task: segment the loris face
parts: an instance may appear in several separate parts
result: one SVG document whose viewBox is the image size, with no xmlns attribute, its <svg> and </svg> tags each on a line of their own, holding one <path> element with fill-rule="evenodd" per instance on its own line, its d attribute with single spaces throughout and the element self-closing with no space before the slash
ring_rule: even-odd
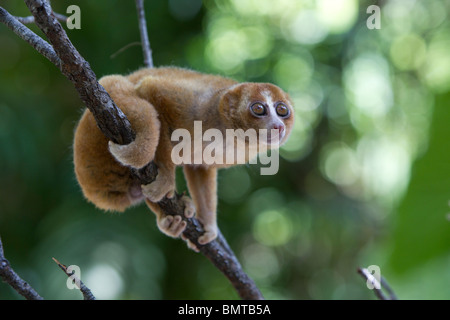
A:
<svg viewBox="0 0 450 320">
<path fill-rule="evenodd" d="M 267 144 L 283 144 L 287 139 L 291 131 L 294 121 L 294 113 L 291 100 L 288 95 L 280 88 L 272 84 L 266 83 L 243 83 L 234 87 L 225 94 L 224 101 L 228 106 L 227 114 L 236 129 L 240 128 L 245 131 L 249 129 L 255 129 L 258 133 L 262 129 L 267 129 Z M 259 138 L 264 140 L 264 135 Z"/>
</svg>

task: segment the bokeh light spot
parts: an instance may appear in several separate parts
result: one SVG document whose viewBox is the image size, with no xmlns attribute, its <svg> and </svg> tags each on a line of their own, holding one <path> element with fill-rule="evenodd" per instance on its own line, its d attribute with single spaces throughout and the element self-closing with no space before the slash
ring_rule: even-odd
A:
<svg viewBox="0 0 450 320">
<path fill-rule="evenodd" d="M 272 246 L 277 246 L 285 244 L 289 241 L 292 235 L 292 223 L 289 218 L 284 212 L 276 210 L 269 210 L 261 213 L 257 218 L 254 224 L 253 232 L 256 239 L 261 243 L 265 245 Z"/>
</svg>

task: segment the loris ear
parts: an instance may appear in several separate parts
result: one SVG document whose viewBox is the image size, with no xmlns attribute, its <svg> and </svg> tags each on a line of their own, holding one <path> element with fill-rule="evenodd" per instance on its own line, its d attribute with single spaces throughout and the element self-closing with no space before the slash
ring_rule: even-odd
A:
<svg viewBox="0 0 450 320">
<path fill-rule="evenodd" d="M 224 96 L 224 103 L 223 107 L 229 109 L 236 108 L 238 107 L 239 99 L 239 95 L 236 91 L 235 89 L 230 91 Z"/>
<path fill-rule="evenodd" d="M 240 106 L 239 106 L 241 101 L 242 91 L 242 87 L 239 83 L 238 85 L 233 86 L 225 91 L 220 101 L 220 105 L 219 109 L 220 109 L 222 115 L 230 115 L 236 114 Z"/>
</svg>

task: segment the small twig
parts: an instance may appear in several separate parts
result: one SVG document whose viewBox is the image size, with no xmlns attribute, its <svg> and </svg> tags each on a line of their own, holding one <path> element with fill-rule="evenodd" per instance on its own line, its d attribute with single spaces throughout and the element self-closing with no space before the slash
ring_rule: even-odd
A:
<svg viewBox="0 0 450 320">
<path fill-rule="evenodd" d="M 3 281 L 7 283 L 18 293 L 24 297 L 28 300 L 43 300 L 43 298 L 26 282 L 22 279 L 18 275 L 11 267 L 9 261 L 5 258 L 4 253 L 2 242 L 0 237 L 0 277 Z"/>
<path fill-rule="evenodd" d="M 358 268 L 358 273 L 362 276 L 367 280 L 371 282 L 373 286 L 373 289 L 372 289 L 377 297 L 381 300 L 388 300 L 388 299 L 384 294 L 381 289 L 381 285 L 378 281 L 367 269 L 363 268 Z"/>
<path fill-rule="evenodd" d="M 384 288 L 389 295 L 390 300 L 398 300 L 398 299 L 395 293 L 388 283 L 387 283 L 386 279 L 382 276 L 381 275 L 380 281 L 381 283 L 381 287 Z"/>
<path fill-rule="evenodd" d="M 130 43 L 121 48 L 111 55 L 110 56 L 111 59 L 114 59 L 117 55 L 121 53 L 127 49 L 133 46 L 140 45 L 142 44 L 139 42 L 133 42 L 131 43 Z"/>
<path fill-rule="evenodd" d="M 96 119 L 102 119 L 96 122 L 105 136 L 110 140 L 119 144 L 130 144 L 135 138 L 134 133 L 128 120 L 124 114 L 116 105 L 104 88 L 97 82 L 97 78 L 87 61 L 83 58 L 72 44 L 65 31 L 52 12 L 50 5 L 46 0 L 25 0 L 26 5 L 35 18 L 36 25 L 43 31 L 57 55 L 61 60 L 61 71 L 73 84 L 86 106 L 93 114 Z"/>
<path fill-rule="evenodd" d="M 57 265 L 63 270 L 65 274 L 75 282 L 75 284 L 81 292 L 84 298 L 84 300 L 96 300 L 95 296 L 94 296 L 89 288 L 85 286 L 83 282 L 72 273 L 68 272 L 68 270 L 67 266 L 61 263 L 56 259 L 52 258 Z"/>
<path fill-rule="evenodd" d="M 23 24 L 31 24 L 35 22 L 35 20 L 34 16 L 29 16 L 25 17 L 15 17 L 17 20 Z M 68 17 L 64 15 L 57 13 L 53 12 L 53 13 L 57 19 L 61 22 L 67 22 Z"/>
<path fill-rule="evenodd" d="M 24 25 L 7 11 L 4 8 L 0 7 L 0 22 L 4 23 L 8 28 L 25 41 L 29 43 L 32 47 L 54 64 L 60 69 L 61 67 L 61 62 L 58 56 L 51 45 L 44 40 Z"/>
<path fill-rule="evenodd" d="M 148 39 L 147 25 L 145 15 L 143 0 L 136 0 L 136 6 L 138 14 L 138 18 L 140 34 L 143 53 L 145 66 L 149 68 L 153 68 L 154 64 L 153 65 L 152 52 L 150 46 L 149 37 Z"/>
<path fill-rule="evenodd" d="M 103 87 L 98 84 L 96 77 L 89 65 L 79 53 L 70 41 L 64 30 L 53 14 L 48 1 L 42 0 L 24 0 L 35 19 L 36 25 L 43 31 L 56 53 L 58 65 L 61 71 L 74 85 L 84 103 L 93 114 L 100 129 L 108 139 L 120 144 L 128 144 L 134 140 L 135 134 L 128 120 L 121 110 L 117 107 Z M 188 222 L 184 235 L 196 245 L 199 249 L 232 283 L 241 298 L 246 299 L 264 299 L 256 285 L 243 270 L 237 259 L 220 233 L 216 240 L 203 246 L 199 245 L 197 241 L 198 237 L 204 233 L 202 226 L 196 219 L 190 218 Z M 184 205 L 179 196 L 169 199 L 165 198 L 159 204 L 163 211 L 168 214 L 184 216 Z M 136 0 L 138 10 L 140 18 L 141 34 L 143 34 L 143 42 L 144 54 L 150 57 L 145 63 L 149 68 L 153 66 L 146 28 L 141 20 L 145 20 L 142 1 Z M 149 184 L 157 176 L 157 166 L 152 162 L 142 170 L 132 170 L 142 184 Z"/>
<path fill-rule="evenodd" d="M 376 296 L 381 300 L 397 300 L 397 298 L 395 294 L 385 279 L 381 276 L 379 281 L 365 268 L 358 268 L 358 272 L 367 282 L 367 280 L 371 282 L 373 286 L 373 290 Z M 389 296 L 388 298 L 384 293 L 383 294 L 382 288 L 386 290 L 388 292 Z"/>
</svg>

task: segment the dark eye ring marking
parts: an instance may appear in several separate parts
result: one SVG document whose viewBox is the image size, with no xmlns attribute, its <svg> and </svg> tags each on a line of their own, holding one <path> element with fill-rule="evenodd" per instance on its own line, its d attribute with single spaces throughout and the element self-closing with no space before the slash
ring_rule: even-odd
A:
<svg viewBox="0 0 450 320">
<path fill-rule="evenodd" d="M 280 102 L 280 103 L 277 104 L 275 108 L 277 115 L 284 118 L 288 117 L 290 114 L 290 110 L 288 108 L 285 104 Z"/>
<path fill-rule="evenodd" d="M 251 112 L 256 116 L 258 116 L 258 117 L 267 115 L 267 109 L 265 105 L 263 103 L 259 102 L 254 102 L 250 107 Z"/>
</svg>

